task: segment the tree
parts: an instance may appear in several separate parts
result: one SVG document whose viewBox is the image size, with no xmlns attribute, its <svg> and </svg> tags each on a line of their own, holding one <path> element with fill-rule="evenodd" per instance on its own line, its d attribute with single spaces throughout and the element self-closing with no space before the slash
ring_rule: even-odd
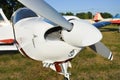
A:
<svg viewBox="0 0 120 80">
<path fill-rule="evenodd" d="M 86 13 L 88 14 L 88 19 L 92 19 L 93 17 L 91 16 L 93 16 L 91 12 Z"/>
<path fill-rule="evenodd" d="M 59 14 L 64 15 L 66 14 L 62 12 Z"/>
<path fill-rule="evenodd" d="M 111 14 L 107 12 L 103 12 L 105 13 L 101 13 L 102 17 L 105 18 L 112 18 L 113 17 L 112 14 Z"/>
<path fill-rule="evenodd" d="M 12 14 L 13 14 L 14 10 L 18 9 L 19 8 L 24 6 L 21 4 L 16 0 L 0 0 L 0 7 L 2 8 L 8 19 L 10 19 Z"/>
<path fill-rule="evenodd" d="M 76 13 L 76 16 L 82 19 L 91 19 L 92 17 L 92 13 L 90 12 L 87 13 L 83 12 L 81 13 Z"/>
<path fill-rule="evenodd" d="M 65 16 L 66 15 L 70 15 L 68 16 L 73 15 L 75 15 L 71 12 L 66 12 Z"/>
<path fill-rule="evenodd" d="M 75 13 L 69 12 L 63 13 L 63 12 L 60 14 L 64 15 L 73 16 L 74 14 Z"/>
</svg>

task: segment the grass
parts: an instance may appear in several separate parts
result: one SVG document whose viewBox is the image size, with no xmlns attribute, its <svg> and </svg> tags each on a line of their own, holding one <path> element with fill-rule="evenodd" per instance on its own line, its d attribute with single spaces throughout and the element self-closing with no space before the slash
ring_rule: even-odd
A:
<svg viewBox="0 0 120 80">
<path fill-rule="evenodd" d="M 106 46 L 110 48 L 113 53 L 114 59 L 113 61 L 110 61 L 106 59 L 95 53 L 88 48 L 86 48 L 82 51 L 71 61 L 72 65 L 72 67 L 70 70 L 72 75 L 71 76 L 71 80 L 119 80 L 120 78 L 120 42 L 120 33 L 117 32 L 117 30 L 118 26 L 114 25 L 110 25 L 110 26 L 105 27 L 101 29 L 103 35 L 103 39 L 102 42 L 105 43 Z M 0 80 L 63 80 L 63 76 L 58 74 L 50 69 L 48 68 L 43 68 L 42 63 L 40 62 L 34 61 L 24 57 L 18 52 L 0 52 Z"/>
</svg>

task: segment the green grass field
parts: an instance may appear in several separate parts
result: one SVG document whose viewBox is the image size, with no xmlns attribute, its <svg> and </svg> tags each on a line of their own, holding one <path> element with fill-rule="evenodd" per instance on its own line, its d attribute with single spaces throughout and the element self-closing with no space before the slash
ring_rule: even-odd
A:
<svg viewBox="0 0 120 80">
<path fill-rule="evenodd" d="M 113 53 L 114 58 L 113 61 L 110 61 L 106 59 L 95 53 L 88 48 L 86 48 L 82 51 L 73 59 L 71 63 L 72 63 L 72 67 L 70 70 L 72 75 L 71 76 L 71 80 L 120 80 L 120 33 L 118 33 L 118 26 L 116 25 L 109 25 L 111 26 L 107 26 L 101 29 L 103 36 L 102 42 L 105 43 L 106 46 L 110 48 Z M 0 52 L 0 80 L 63 80 L 63 76 L 60 75 L 48 68 L 43 68 L 42 63 L 40 62 L 34 61 L 24 57 L 18 52 Z"/>
</svg>

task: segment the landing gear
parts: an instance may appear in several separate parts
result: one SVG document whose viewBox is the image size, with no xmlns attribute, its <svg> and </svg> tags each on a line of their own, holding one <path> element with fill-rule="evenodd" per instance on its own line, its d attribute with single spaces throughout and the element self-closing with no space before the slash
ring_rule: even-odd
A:
<svg viewBox="0 0 120 80">
<path fill-rule="evenodd" d="M 64 80 L 70 80 L 70 72 L 69 74 L 67 70 L 68 68 L 68 63 L 61 63 L 62 73 L 64 76 Z"/>
<path fill-rule="evenodd" d="M 64 80 L 71 80 L 69 79 L 65 77 Z"/>
<path fill-rule="evenodd" d="M 54 70 L 58 72 L 58 73 L 63 75 L 64 76 L 64 80 L 70 80 L 70 73 L 67 71 L 68 67 L 71 67 L 71 63 L 68 61 L 64 62 L 56 62 L 52 64 L 53 63 L 49 63 L 45 62 L 43 63 L 44 65 L 42 66 L 47 67 L 49 67 Z"/>
<path fill-rule="evenodd" d="M 64 80 L 70 80 L 70 72 L 69 74 L 67 70 L 69 66 L 70 67 L 71 67 L 71 63 L 68 61 L 66 62 L 58 62 L 54 63 L 56 71 L 60 74 L 64 75 Z"/>
</svg>

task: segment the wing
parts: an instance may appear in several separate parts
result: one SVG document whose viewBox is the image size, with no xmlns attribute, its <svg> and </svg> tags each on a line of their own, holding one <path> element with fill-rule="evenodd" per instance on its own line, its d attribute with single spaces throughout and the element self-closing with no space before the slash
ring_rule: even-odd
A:
<svg viewBox="0 0 120 80">
<path fill-rule="evenodd" d="M 96 28 L 100 28 L 111 24 L 111 22 L 105 21 L 101 22 L 97 22 L 93 24 Z"/>
</svg>

